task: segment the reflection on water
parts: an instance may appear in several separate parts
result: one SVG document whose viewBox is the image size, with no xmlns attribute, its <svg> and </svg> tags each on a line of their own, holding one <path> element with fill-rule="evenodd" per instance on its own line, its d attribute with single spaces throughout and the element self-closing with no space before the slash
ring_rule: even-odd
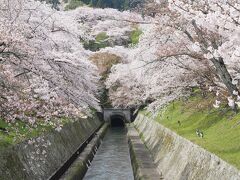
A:
<svg viewBox="0 0 240 180">
<path fill-rule="evenodd" d="M 133 175 L 130 158 L 127 140 L 126 129 L 124 128 L 117 127 L 115 128 L 109 128 L 109 129 L 103 141 L 92 162 L 92 164 L 85 176 L 84 179 L 87 180 L 134 180 Z"/>
</svg>

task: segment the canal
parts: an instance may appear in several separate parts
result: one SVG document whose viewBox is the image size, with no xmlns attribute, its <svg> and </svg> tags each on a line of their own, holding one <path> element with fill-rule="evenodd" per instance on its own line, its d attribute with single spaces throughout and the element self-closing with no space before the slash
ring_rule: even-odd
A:
<svg viewBox="0 0 240 180">
<path fill-rule="evenodd" d="M 86 174 L 84 178 L 84 180 L 134 180 L 131 164 L 130 156 L 129 151 L 127 139 L 127 132 L 126 128 L 122 127 L 110 127 L 104 138 L 102 143 L 93 160 L 91 164 L 92 164 Z"/>
</svg>

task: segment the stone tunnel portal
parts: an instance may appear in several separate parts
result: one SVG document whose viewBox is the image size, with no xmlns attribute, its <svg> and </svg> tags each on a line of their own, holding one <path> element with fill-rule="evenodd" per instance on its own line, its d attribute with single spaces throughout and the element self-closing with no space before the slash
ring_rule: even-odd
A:
<svg viewBox="0 0 240 180">
<path fill-rule="evenodd" d="M 126 122 L 127 123 L 131 123 L 131 114 L 130 109 L 119 109 L 109 108 L 105 108 L 104 110 L 103 108 L 104 121 L 109 123 L 112 126 L 124 126 Z"/>
<path fill-rule="evenodd" d="M 125 126 L 125 118 L 123 116 L 119 115 L 112 115 L 110 118 L 110 125 L 113 127 L 121 127 Z"/>
</svg>

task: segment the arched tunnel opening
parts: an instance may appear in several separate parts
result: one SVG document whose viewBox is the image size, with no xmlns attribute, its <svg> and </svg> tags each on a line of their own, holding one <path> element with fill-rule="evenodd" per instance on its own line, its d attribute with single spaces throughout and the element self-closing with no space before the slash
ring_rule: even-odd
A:
<svg viewBox="0 0 240 180">
<path fill-rule="evenodd" d="M 113 115 L 112 117 L 111 115 L 110 122 L 111 127 L 124 127 L 125 126 L 124 117 L 120 115 Z"/>
</svg>

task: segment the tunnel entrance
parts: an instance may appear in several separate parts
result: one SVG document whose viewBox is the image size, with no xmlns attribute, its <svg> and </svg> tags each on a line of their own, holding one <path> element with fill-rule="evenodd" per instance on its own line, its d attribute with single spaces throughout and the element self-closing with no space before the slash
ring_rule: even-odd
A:
<svg viewBox="0 0 240 180">
<path fill-rule="evenodd" d="M 124 127 L 125 126 L 124 117 L 123 117 L 119 115 L 113 115 L 112 117 L 111 115 L 110 122 L 111 127 Z"/>
</svg>

